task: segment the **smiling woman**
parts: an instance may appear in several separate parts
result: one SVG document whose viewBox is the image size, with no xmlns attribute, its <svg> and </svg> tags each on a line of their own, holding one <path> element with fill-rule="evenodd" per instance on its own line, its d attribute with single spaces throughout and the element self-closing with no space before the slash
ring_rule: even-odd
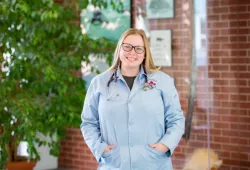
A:
<svg viewBox="0 0 250 170">
<path fill-rule="evenodd" d="M 154 65 L 150 51 L 149 44 L 144 31 L 139 29 L 130 29 L 125 31 L 118 42 L 115 52 L 113 65 L 105 72 L 95 77 L 90 84 L 85 100 L 83 110 L 81 116 L 82 120 L 81 129 L 86 143 L 99 163 L 99 170 L 130 170 L 132 169 L 169 170 L 173 169 L 170 157 L 173 153 L 179 142 L 184 132 L 184 125 L 185 119 L 180 104 L 178 95 L 171 77 L 161 71 Z"/>
<path fill-rule="evenodd" d="M 122 50 L 120 50 L 120 59 L 122 63 L 121 68 L 121 73 L 125 76 L 135 76 L 137 75 L 139 71 L 139 67 L 142 62 L 143 62 L 145 53 L 144 47 L 144 43 L 142 37 L 139 35 L 128 35 L 124 40 L 122 44 Z"/>
</svg>

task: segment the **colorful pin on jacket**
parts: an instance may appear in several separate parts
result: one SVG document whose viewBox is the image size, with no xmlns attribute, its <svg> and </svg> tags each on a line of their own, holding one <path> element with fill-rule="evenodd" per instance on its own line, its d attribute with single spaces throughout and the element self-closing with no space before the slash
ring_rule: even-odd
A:
<svg viewBox="0 0 250 170">
<path fill-rule="evenodd" d="M 150 90 L 156 87 L 156 81 L 154 80 L 149 80 L 148 82 L 144 84 L 143 89 L 145 91 Z"/>
</svg>

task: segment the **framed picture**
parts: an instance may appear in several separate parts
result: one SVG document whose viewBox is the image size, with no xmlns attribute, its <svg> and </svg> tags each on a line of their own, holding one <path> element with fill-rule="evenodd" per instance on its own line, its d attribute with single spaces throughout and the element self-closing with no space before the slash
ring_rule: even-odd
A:
<svg viewBox="0 0 250 170">
<path fill-rule="evenodd" d="M 171 37 L 171 30 L 152 30 L 150 33 L 150 46 L 153 59 L 156 66 L 166 66 L 171 67 L 172 65 L 172 58 Z"/>
<path fill-rule="evenodd" d="M 174 0 L 147 0 L 146 8 L 147 14 L 147 18 L 149 19 L 151 19 L 156 18 L 154 19 L 163 18 L 173 18 L 174 16 Z"/>
<path fill-rule="evenodd" d="M 97 8 L 90 4 L 88 5 L 86 9 L 82 9 L 80 14 L 81 24 L 82 33 L 87 34 L 91 37 L 95 39 L 102 37 L 104 37 L 108 39 L 116 41 L 120 38 L 121 34 L 129 28 L 131 27 L 131 0 L 122 0 L 113 3 L 120 3 L 120 1 L 123 5 L 122 11 L 123 12 L 119 13 L 112 8 L 111 4 L 109 4 L 107 8 L 103 9 Z M 80 0 L 80 3 L 83 3 L 84 0 Z"/>
<path fill-rule="evenodd" d="M 113 1 L 113 3 L 123 3 L 121 14 L 112 8 L 111 3 L 107 8 L 103 9 L 97 8 L 90 4 L 88 5 L 86 9 L 82 9 L 80 15 L 81 27 L 82 33 L 87 35 L 95 39 L 103 37 L 113 41 L 118 41 L 123 32 L 130 28 L 131 28 L 131 0 L 121 0 L 117 1 Z M 91 71 L 91 68 L 100 72 L 107 70 L 109 66 L 104 58 L 97 57 L 93 54 L 89 54 L 90 63 L 82 62 L 81 65 L 82 79 L 85 80 L 85 87 L 88 88 L 91 81 L 98 73 Z M 80 3 L 86 3 L 85 0 L 80 0 Z"/>
</svg>

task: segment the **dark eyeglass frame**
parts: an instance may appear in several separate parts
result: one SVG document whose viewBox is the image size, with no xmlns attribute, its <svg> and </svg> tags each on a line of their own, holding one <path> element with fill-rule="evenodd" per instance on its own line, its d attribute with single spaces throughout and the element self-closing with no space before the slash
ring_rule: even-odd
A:
<svg viewBox="0 0 250 170">
<path fill-rule="evenodd" d="M 134 46 L 128 43 L 122 43 L 122 45 L 121 45 L 124 51 L 129 52 L 133 50 L 134 48 L 134 50 L 137 54 L 141 54 L 145 52 L 145 47 L 143 46 Z M 124 49 L 123 45 L 125 44 L 128 45 L 132 47 L 130 51 L 129 49 L 128 51 Z M 143 52 L 139 53 L 137 52 L 136 47 L 142 47 L 143 48 Z"/>
</svg>

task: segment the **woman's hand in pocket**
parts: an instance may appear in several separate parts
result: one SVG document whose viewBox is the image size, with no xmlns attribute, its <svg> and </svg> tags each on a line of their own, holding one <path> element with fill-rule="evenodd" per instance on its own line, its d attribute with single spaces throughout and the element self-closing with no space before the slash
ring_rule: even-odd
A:
<svg viewBox="0 0 250 170">
<path fill-rule="evenodd" d="M 114 148 L 116 146 L 114 145 L 108 145 L 105 149 L 103 153 L 107 152 Z"/>
<path fill-rule="evenodd" d="M 169 149 L 169 148 L 165 145 L 161 143 L 158 143 L 154 144 L 149 144 L 149 146 L 159 151 L 164 153 L 170 150 Z"/>
</svg>

